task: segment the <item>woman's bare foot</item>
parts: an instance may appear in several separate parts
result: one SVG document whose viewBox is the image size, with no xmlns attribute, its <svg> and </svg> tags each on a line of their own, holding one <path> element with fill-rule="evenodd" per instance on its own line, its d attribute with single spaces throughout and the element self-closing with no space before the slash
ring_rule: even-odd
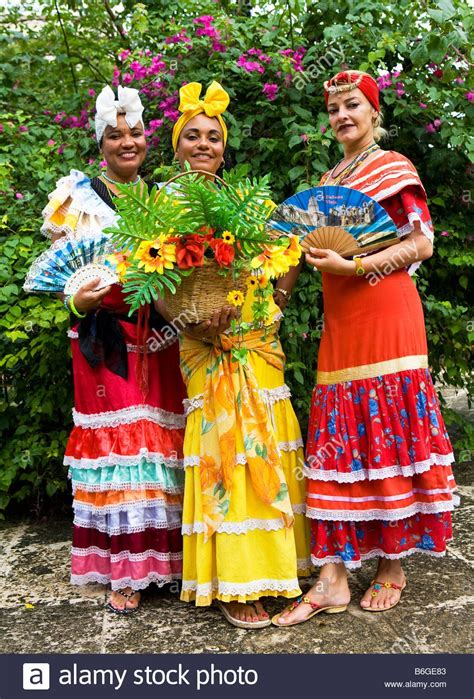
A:
<svg viewBox="0 0 474 699">
<path fill-rule="evenodd" d="M 376 609 L 378 610 L 387 609 L 395 605 L 399 600 L 401 595 L 401 591 L 391 587 L 383 587 L 374 590 L 374 586 L 372 584 L 361 599 L 360 606 L 364 609 Z M 394 583 L 402 587 L 406 584 L 406 579 L 400 561 L 380 558 L 375 579 L 379 583 L 390 582 Z"/>
<path fill-rule="evenodd" d="M 132 588 L 128 587 L 121 590 L 112 591 L 109 599 L 109 603 L 115 610 L 122 611 L 126 609 L 135 609 L 139 606 L 141 595 L 140 591 L 134 591 Z"/>
<path fill-rule="evenodd" d="M 244 603 L 235 602 L 223 603 L 232 617 L 240 621 L 254 623 L 261 621 L 266 621 L 269 617 L 268 613 L 264 610 L 262 603 L 259 601 L 254 602 Z"/>
<path fill-rule="evenodd" d="M 331 606 L 344 606 L 350 603 L 350 591 L 348 586 L 346 570 L 344 564 L 328 564 L 322 567 L 318 581 L 313 586 L 305 595 L 314 603 L 322 607 Z M 313 610 L 310 604 L 305 603 L 301 603 L 291 612 L 287 607 L 278 618 L 278 624 L 284 625 L 305 620 L 309 613 Z"/>
</svg>

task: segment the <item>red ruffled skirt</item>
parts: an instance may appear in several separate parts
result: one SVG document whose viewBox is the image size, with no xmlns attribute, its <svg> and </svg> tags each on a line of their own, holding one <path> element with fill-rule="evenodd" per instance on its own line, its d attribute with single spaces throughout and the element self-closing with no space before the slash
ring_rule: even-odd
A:
<svg viewBox="0 0 474 699">
<path fill-rule="evenodd" d="M 182 450 L 184 431 L 183 401 L 185 393 L 179 367 L 178 342 L 168 342 L 162 334 L 155 337 L 156 342 L 148 344 L 148 392 L 144 395 L 136 380 L 137 350 L 137 326 L 125 320 L 119 320 L 127 346 L 128 379 L 124 379 L 111 371 L 103 364 L 92 369 L 79 348 L 77 329 L 70 331 L 72 347 L 75 398 L 74 427 L 68 441 L 64 461 L 68 467 L 73 490 L 74 523 L 71 580 L 75 585 L 89 582 L 110 583 L 113 590 L 129 586 L 135 589 L 143 589 L 153 582 L 161 585 L 181 578 L 182 560 L 181 516 L 184 479 Z M 118 287 L 114 287 L 103 305 L 122 314 L 128 312 Z"/>
<path fill-rule="evenodd" d="M 318 382 L 314 390 L 308 436 L 305 472 L 308 480 L 307 513 L 312 525 L 312 562 L 317 565 L 342 562 L 349 568 L 359 567 L 363 560 L 379 556 L 395 559 L 417 552 L 442 556 L 452 535 L 451 512 L 457 501 L 451 465 L 454 459 L 427 364 L 425 331 L 421 303 L 414 283 L 404 270 L 398 270 L 372 286 L 367 278 L 323 275 L 325 322 L 318 362 Z"/>
</svg>

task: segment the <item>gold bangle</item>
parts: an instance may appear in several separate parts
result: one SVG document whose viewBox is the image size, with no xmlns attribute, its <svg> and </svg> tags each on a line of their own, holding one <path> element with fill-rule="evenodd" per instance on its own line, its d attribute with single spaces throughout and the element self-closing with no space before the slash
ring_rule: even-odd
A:
<svg viewBox="0 0 474 699">
<path fill-rule="evenodd" d="M 365 274 L 365 270 L 362 264 L 362 260 L 360 256 L 356 256 L 353 258 L 353 262 L 354 260 L 356 266 L 355 270 L 355 274 L 358 276 L 364 276 Z"/>
<path fill-rule="evenodd" d="M 69 306 L 71 311 L 75 316 L 79 318 L 83 318 L 86 317 L 86 314 L 81 314 L 77 309 L 75 306 L 74 301 L 74 295 L 71 295 L 69 301 Z"/>
</svg>

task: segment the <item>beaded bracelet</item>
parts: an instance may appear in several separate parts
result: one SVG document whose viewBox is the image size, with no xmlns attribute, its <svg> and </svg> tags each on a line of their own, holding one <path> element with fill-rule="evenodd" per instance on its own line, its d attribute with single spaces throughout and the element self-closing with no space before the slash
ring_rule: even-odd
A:
<svg viewBox="0 0 474 699">
<path fill-rule="evenodd" d="M 277 292 L 283 295 L 287 302 L 288 301 L 289 301 L 291 297 L 291 295 L 289 291 L 285 289 L 279 287 L 275 287 L 274 292 Z"/>
<path fill-rule="evenodd" d="M 64 297 L 63 304 L 67 311 L 70 312 L 70 301 L 72 296 L 73 295 L 69 294 Z"/>
</svg>

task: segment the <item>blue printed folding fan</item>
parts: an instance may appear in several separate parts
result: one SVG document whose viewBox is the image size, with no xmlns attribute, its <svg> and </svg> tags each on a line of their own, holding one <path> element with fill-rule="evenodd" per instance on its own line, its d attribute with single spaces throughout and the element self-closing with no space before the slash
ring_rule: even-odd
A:
<svg viewBox="0 0 474 699">
<path fill-rule="evenodd" d="M 287 199 L 275 209 L 267 225 L 281 234 L 295 234 L 299 236 L 303 251 L 308 252 L 310 247 L 333 250 L 344 257 L 351 257 L 358 254 L 377 250 L 398 242 L 396 225 L 380 204 L 369 196 L 357 190 L 339 186 L 325 186 L 310 188 L 300 192 Z"/>
<path fill-rule="evenodd" d="M 118 281 L 114 263 L 109 260 L 109 256 L 114 252 L 114 245 L 106 235 L 77 238 L 67 237 L 60 238 L 47 250 L 35 260 L 29 271 L 22 289 L 29 292 L 62 292 L 66 294 L 73 294 L 83 285 L 95 279 L 100 278 L 95 291 Z"/>
</svg>

